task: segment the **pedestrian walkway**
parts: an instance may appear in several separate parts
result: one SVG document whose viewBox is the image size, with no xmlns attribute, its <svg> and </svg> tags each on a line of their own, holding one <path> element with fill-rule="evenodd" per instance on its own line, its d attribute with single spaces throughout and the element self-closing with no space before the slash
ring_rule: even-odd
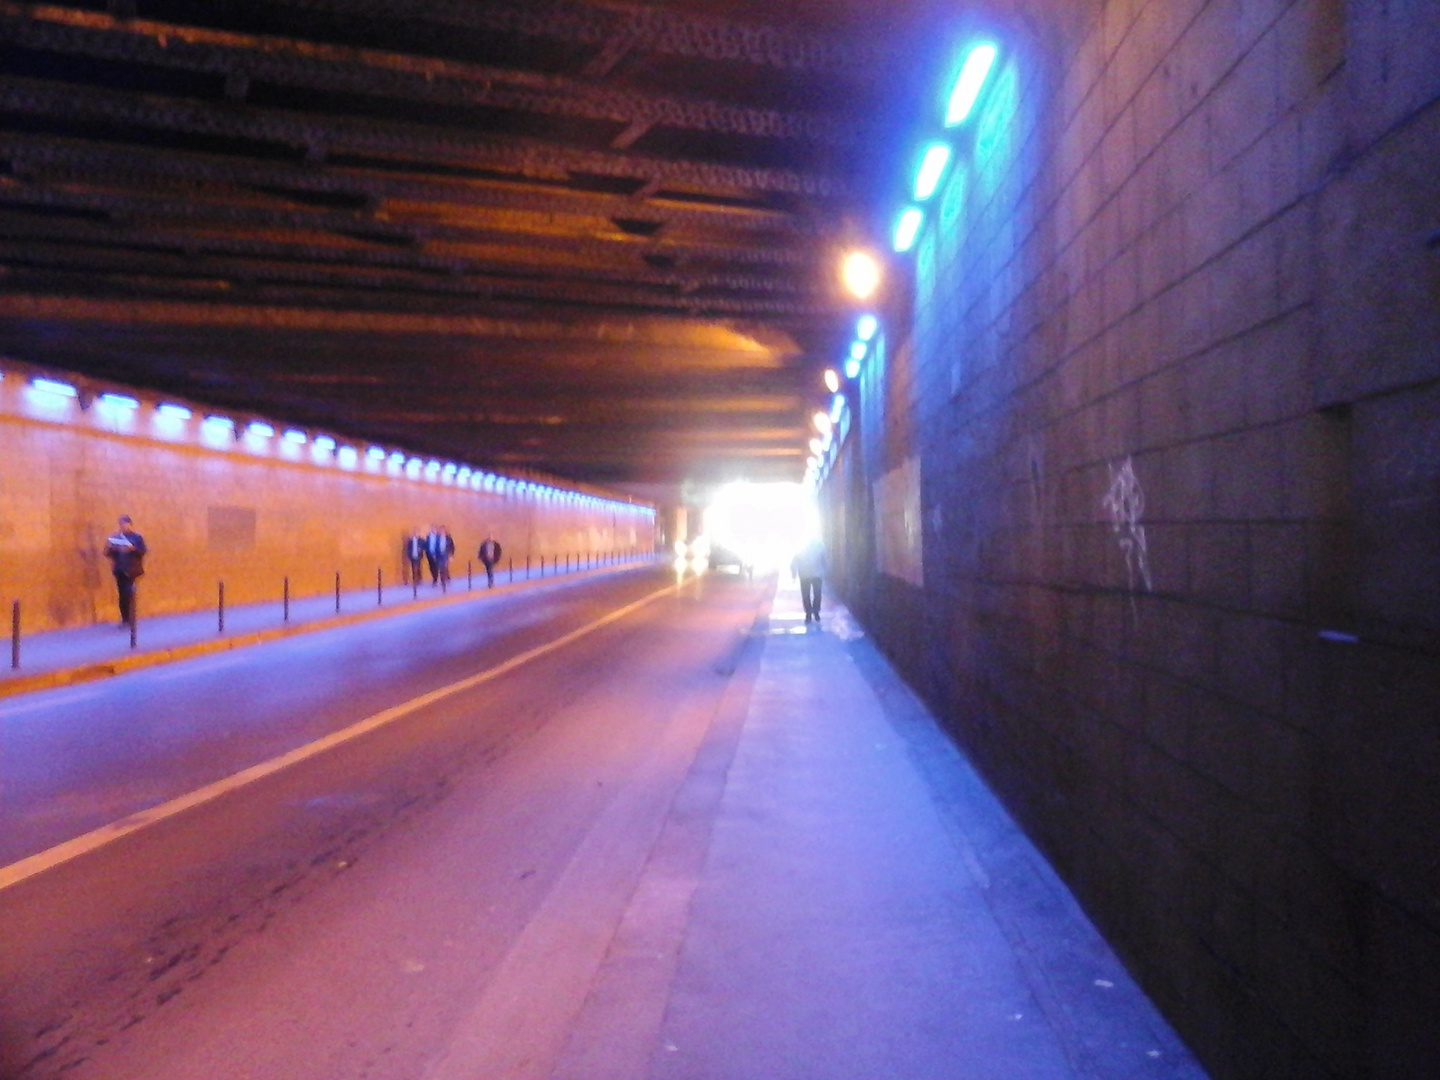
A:
<svg viewBox="0 0 1440 1080">
<path fill-rule="evenodd" d="M 219 604 L 204 611 L 146 616 L 142 609 L 133 644 L 129 628 L 110 622 L 23 635 L 18 643 L 19 666 L 7 662 L 0 672 L 0 698 L 117 674 L 127 670 L 270 641 L 293 634 L 312 632 L 392 614 L 420 605 L 461 601 L 487 593 L 499 593 L 581 574 L 593 574 L 652 562 L 654 557 L 647 555 L 586 569 L 519 572 L 497 571 L 495 589 L 487 589 L 483 570 L 472 578 L 453 579 L 445 591 L 426 583 L 418 586 L 396 584 L 293 599 L 286 605 L 282 599 L 225 607 L 222 612 Z"/>
<path fill-rule="evenodd" d="M 756 627 L 764 646 L 723 773 L 703 750 L 654 852 L 553 1078 L 568 1080 L 942 1080 L 1202 1080 L 1204 1073 L 1084 916 L 1068 891 L 842 607 L 830 604 L 819 627 L 805 626 L 796 589 L 782 584 L 770 616 Z"/>
</svg>

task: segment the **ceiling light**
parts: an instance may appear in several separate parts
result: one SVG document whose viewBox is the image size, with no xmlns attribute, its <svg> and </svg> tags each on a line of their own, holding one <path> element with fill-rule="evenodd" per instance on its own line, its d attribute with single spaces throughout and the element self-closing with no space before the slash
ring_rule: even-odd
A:
<svg viewBox="0 0 1440 1080">
<path fill-rule="evenodd" d="M 269 438 L 273 436 L 275 432 L 273 427 L 267 423 L 259 421 L 252 421 L 247 427 L 247 432 L 252 435 L 264 438 Z"/>
<path fill-rule="evenodd" d="M 845 363 L 845 374 L 847 378 L 853 380 L 859 377 L 861 368 L 861 364 L 859 359 L 852 358 Z"/>
<path fill-rule="evenodd" d="M 827 369 L 824 373 L 823 380 L 827 390 L 833 393 L 839 390 L 840 380 L 838 373 L 833 369 Z"/>
<path fill-rule="evenodd" d="M 881 271 L 878 261 L 867 252 L 855 251 L 845 256 L 842 266 L 842 279 L 848 291 L 858 299 L 866 299 L 874 293 L 880 283 Z"/>
<path fill-rule="evenodd" d="M 67 383 L 49 379 L 36 377 L 31 380 L 31 386 L 34 391 L 47 395 L 70 398 L 78 398 L 78 392 L 75 387 Z"/>
<path fill-rule="evenodd" d="M 945 127 L 954 127 L 964 122 L 970 114 L 996 57 L 997 49 L 993 44 L 985 43 L 974 46 L 966 57 L 949 99 L 945 120 Z"/>
<path fill-rule="evenodd" d="M 878 318 L 872 314 L 866 314 L 859 317 L 856 324 L 856 335 L 861 341 L 868 342 L 873 338 L 878 329 Z"/>
<path fill-rule="evenodd" d="M 303 444 L 308 441 L 308 437 L 305 432 L 297 429 L 290 429 L 285 431 L 282 437 L 285 442 L 297 445 Z"/>
<path fill-rule="evenodd" d="M 910 207 L 903 211 L 899 219 L 895 230 L 893 243 L 894 251 L 902 253 L 908 251 L 913 245 L 923 220 L 923 214 L 918 208 Z"/>
<path fill-rule="evenodd" d="M 928 200 L 938 187 L 951 158 L 951 148 L 944 143 L 936 142 L 929 145 L 926 150 L 914 181 L 914 198 L 918 201 Z"/>
<path fill-rule="evenodd" d="M 192 417 L 192 411 L 184 406 L 171 403 L 163 403 L 156 408 L 159 415 L 173 420 L 186 420 Z"/>
<path fill-rule="evenodd" d="M 139 408 L 139 402 L 136 398 L 126 395 L 111 393 L 106 393 L 99 396 L 98 402 L 101 406 L 112 409 L 125 410 L 134 410 Z"/>
</svg>

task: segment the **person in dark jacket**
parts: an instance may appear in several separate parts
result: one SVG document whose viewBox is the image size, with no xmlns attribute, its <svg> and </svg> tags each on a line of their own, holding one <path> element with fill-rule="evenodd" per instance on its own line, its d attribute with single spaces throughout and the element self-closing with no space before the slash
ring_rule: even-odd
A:
<svg viewBox="0 0 1440 1080">
<path fill-rule="evenodd" d="M 432 582 L 432 586 L 438 586 L 440 579 L 440 553 L 443 547 L 443 539 L 439 527 L 432 524 L 425 538 L 425 558 Z"/>
<path fill-rule="evenodd" d="M 103 554 L 112 561 L 112 571 L 116 580 L 121 629 L 128 627 L 133 623 L 136 581 L 144 572 L 143 561 L 148 549 L 143 537 L 135 530 L 130 516 L 124 515 L 119 518 L 117 532 L 108 538 Z"/>
<path fill-rule="evenodd" d="M 806 623 L 819 622 L 822 598 L 823 578 L 828 569 L 828 558 L 824 542 L 817 536 L 808 541 L 795 556 L 791 564 L 792 574 L 798 576 Z"/>
<path fill-rule="evenodd" d="M 437 534 L 432 534 L 435 538 L 435 546 L 434 559 L 439 581 L 442 587 L 448 586 L 450 579 L 450 563 L 456 549 L 456 544 L 447 526 L 440 526 Z"/>
<path fill-rule="evenodd" d="M 488 587 L 493 587 L 494 579 L 494 568 L 501 558 L 502 549 L 500 544 L 488 534 L 480 545 L 477 554 L 486 571 Z"/>
<path fill-rule="evenodd" d="M 404 541 L 403 552 L 410 571 L 410 581 L 415 584 L 420 580 L 421 568 L 421 562 L 426 554 L 426 537 L 417 529 Z"/>
</svg>

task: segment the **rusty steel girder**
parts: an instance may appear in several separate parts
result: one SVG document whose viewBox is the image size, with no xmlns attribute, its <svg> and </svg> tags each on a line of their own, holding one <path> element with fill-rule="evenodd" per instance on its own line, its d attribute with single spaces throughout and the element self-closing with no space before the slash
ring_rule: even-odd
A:
<svg viewBox="0 0 1440 1080">
<path fill-rule="evenodd" d="M 557 253 L 630 270 L 649 258 L 677 266 L 699 263 L 732 262 L 747 265 L 817 266 L 819 252 L 808 254 L 791 248 L 755 249 L 688 242 L 684 239 L 657 242 L 637 238 L 611 226 L 608 235 L 578 231 L 568 234 L 538 232 L 534 216 L 487 213 L 488 227 L 377 217 L 365 213 L 286 206 L 257 194 L 245 203 L 211 196 L 186 198 L 152 189 L 78 190 L 72 185 L 54 188 L 0 178 L 0 198 L 12 205 L 102 213 L 121 226 L 138 220 L 248 226 L 269 230 L 284 229 L 331 233 L 411 247 L 417 254 L 424 243 L 437 241 L 461 245 L 521 245 L 552 263 Z M 464 268 L 458 253 L 428 263 L 427 268 L 461 272 Z"/>
<path fill-rule="evenodd" d="M 142 186 L 156 183 L 211 186 L 219 188 L 246 187 L 322 195 L 347 196 L 377 205 L 389 199 L 446 205 L 461 210 L 480 207 L 538 214 L 582 214 L 643 221 L 673 231 L 676 227 L 702 233 L 703 241 L 718 242 L 717 233 L 768 233 L 792 243 L 795 236 L 822 237 L 834 227 L 815 217 L 780 211 L 695 204 L 679 205 L 665 198 L 640 200 L 623 196 L 561 189 L 545 190 L 526 185 L 484 180 L 463 180 L 400 174 L 387 170 L 330 165 L 320 169 L 307 165 L 278 163 L 186 151 L 91 143 L 63 137 L 0 132 L 0 160 L 8 161 L 14 174 L 22 177 L 71 179 L 100 184 L 131 183 Z"/>
<path fill-rule="evenodd" d="M 383 97 L 454 106 L 482 106 L 651 126 L 655 125 L 777 139 L 800 139 L 841 148 L 856 145 L 855 130 L 834 117 L 644 93 L 607 86 L 597 81 L 484 66 L 435 58 L 110 16 L 49 5 L 23 5 L 7 1 L 0 4 L 0 40 L 55 53 L 135 63 L 226 77 L 239 99 L 248 85 L 259 80 L 296 88 Z"/>
<path fill-rule="evenodd" d="M 704 191 L 749 191 L 838 198 L 851 193 L 851 183 L 839 176 L 769 168 L 757 168 L 569 148 L 525 138 L 498 139 L 471 135 L 452 129 L 348 117 L 319 117 L 287 111 L 218 105 L 195 100 L 96 89 L 7 76 L 0 80 L 0 110 L 58 121 L 89 121 L 244 140 L 290 147 L 320 159 L 336 153 L 426 162 L 442 162 L 513 173 L 519 176 L 563 181 L 573 173 L 656 181 Z"/>
<path fill-rule="evenodd" d="M 887 54 L 875 43 L 856 44 L 833 37 L 802 34 L 769 26 L 741 23 L 711 15 L 699 16 L 636 3 L 603 3 L 572 0 L 506 0 L 502 2 L 477 2 L 473 0 L 282 0 L 286 5 L 331 13 L 388 19 L 403 18 L 602 47 L 618 39 L 625 48 L 657 53 L 766 66 L 792 71 L 883 70 Z"/>
</svg>

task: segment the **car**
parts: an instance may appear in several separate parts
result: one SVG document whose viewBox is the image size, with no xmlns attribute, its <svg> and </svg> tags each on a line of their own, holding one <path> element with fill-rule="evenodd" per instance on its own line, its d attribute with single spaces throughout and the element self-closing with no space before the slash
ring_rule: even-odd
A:
<svg viewBox="0 0 1440 1080">
<path fill-rule="evenodd" d="M 753 562 L 737 550 L 727 545 L 712 543 L 709 550 L 708 563 L 710 571 L 733 567 L 737 573 L 749 578 L 753 576 Z"/>
</svg>

